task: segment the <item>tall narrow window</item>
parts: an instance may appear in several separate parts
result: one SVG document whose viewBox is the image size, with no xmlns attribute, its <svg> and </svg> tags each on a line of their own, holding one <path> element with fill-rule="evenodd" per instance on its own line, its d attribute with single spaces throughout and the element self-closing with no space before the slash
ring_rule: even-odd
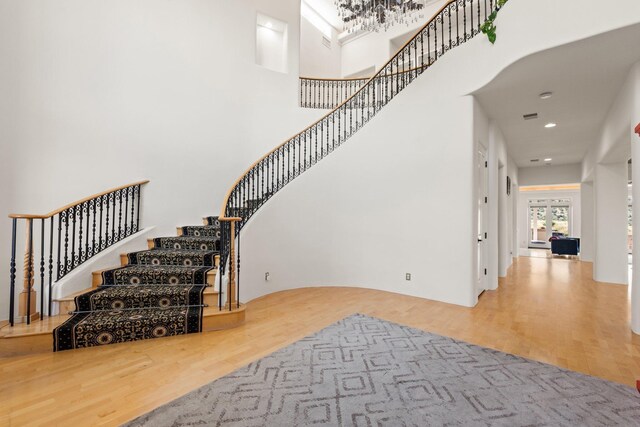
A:
<svg viewBox="0 0 640 427">
<path fill-rule="evenodd" d="M 288 38 L 287 33 L 287 23 L 271 17 L 258 13 L 256 24 L 256 63 L 271 70 L 284 73 L 288 72 L 287 61 Z"/>
</svg>

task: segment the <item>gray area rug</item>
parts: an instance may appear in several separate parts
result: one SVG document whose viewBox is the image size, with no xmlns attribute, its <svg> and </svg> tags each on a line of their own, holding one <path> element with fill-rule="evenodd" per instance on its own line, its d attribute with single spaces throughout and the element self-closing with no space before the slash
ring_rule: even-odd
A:
<svg viewBox="0 0 640 427">
<path fill-rule="evenodd" d="M 448 425 L 483 426 L 588 426 L 640 425 L 640 395 L 632 388 L 486 348 L 473 345 L 367 316 L 356 314 L 194 391 L 127 424 L 131 426 L 300 426 L 307 425 L 356 426 L 440 426 Z"/>
</svg>

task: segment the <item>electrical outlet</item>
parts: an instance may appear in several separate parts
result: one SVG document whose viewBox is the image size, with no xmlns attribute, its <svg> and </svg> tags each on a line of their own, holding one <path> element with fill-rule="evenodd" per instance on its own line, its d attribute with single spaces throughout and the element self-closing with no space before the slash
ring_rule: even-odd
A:
<svg viewBox="0 0 640 427">
<path fill-rule="evenodd" d="M 411 281 L 411 273 L 406 273 L 406 279 L 407 281 Z"/>
<path fill-rule="evenodd" d="M 269 274 L 269 272 L 265 272 L 265 281 L 269 281 L 270 272 Z"/>
</svg>

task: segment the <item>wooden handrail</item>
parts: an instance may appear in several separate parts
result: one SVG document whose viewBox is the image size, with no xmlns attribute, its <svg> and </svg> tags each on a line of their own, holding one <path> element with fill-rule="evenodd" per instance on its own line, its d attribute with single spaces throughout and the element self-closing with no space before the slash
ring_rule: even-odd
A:
<svg viewBox="0 0 640 427">
<path fill-rule="evenodd" d="M 392 63 L 393 59 L 397 56 L 423 31 L 448 7 L 458 0 L 449 0 L 421 27 L 416 32 L 404 45 L 398 49 L 394 55 L 381 67 L 379 71 L 375 74 L 353 94 L 332 110 L 310 125 L 300 132 L 295 134 L 258 159 L 253 163 L 240 175 L 227 192 L 223 200 L 222 207 L 220 212 L 219 219 L 226 219 L 226 207 L 234 189 L 247 174 L 258 164 L 292 140 L 297 136 L 300 136 L 310 129 L 324 121 L 328 117 L 333 114 L 348 102 L 354 98 L 374 79 L 379 76 L 388 65 Z"/>
<path fill-rule="evenodd" d="M 31 214 L 12 214 L 8 215 L 9 218 L 16 219 L 45 219 L 50 218 L 70 208 L 85 202 L 102 196 L 125 188 L 141 185 L 147 184 L 150 180 L 143 180 L 113 188 L 90 196 L 84 198 L 72 203 L 66 205 L 62 207 L 43 215 Z"/>
<path fill-rule="evenodd" d="M 299 79 L 321 81 L 341 81 L 339 82 L 346 81 L 354 81 L 363 80 L 367 81 L 371 78 L 370 76 L 358 78 L 326 78 L 310 77 L 300 76 Z"/>
<path fill-rule="evenodd" d="M 356 81 L 361 80 L 368 81 L 375 77 L 377 73 L 372 76 L 357 78 L 324 78 L 308 77 L 300 76 L 299 79 L 311 80 L 322 81 Z M 404 74 L 428 68 L 430 64 L 425 64 L 425 65 L 398 72 L 387 74 L 383 77 L 387 77 Z"/>
</svg>

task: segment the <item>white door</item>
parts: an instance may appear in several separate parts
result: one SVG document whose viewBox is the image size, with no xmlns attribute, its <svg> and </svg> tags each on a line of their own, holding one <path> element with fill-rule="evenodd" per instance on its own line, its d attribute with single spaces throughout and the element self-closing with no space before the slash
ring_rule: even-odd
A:
<svg viewBox="0 0 640 427">
<path fill-rule="evenodd" d="M 488 288 L 487 283 L 487 275 L 488 247 L 487 243 L 488 205 L 488 170 L 486 150 L 481 145 L 478 151 L 477 176 L 477 192 L 478 196 L 477 205 L 477 282 L 476 286 L 477 294 L 479 295 Z"/>
</svg>

